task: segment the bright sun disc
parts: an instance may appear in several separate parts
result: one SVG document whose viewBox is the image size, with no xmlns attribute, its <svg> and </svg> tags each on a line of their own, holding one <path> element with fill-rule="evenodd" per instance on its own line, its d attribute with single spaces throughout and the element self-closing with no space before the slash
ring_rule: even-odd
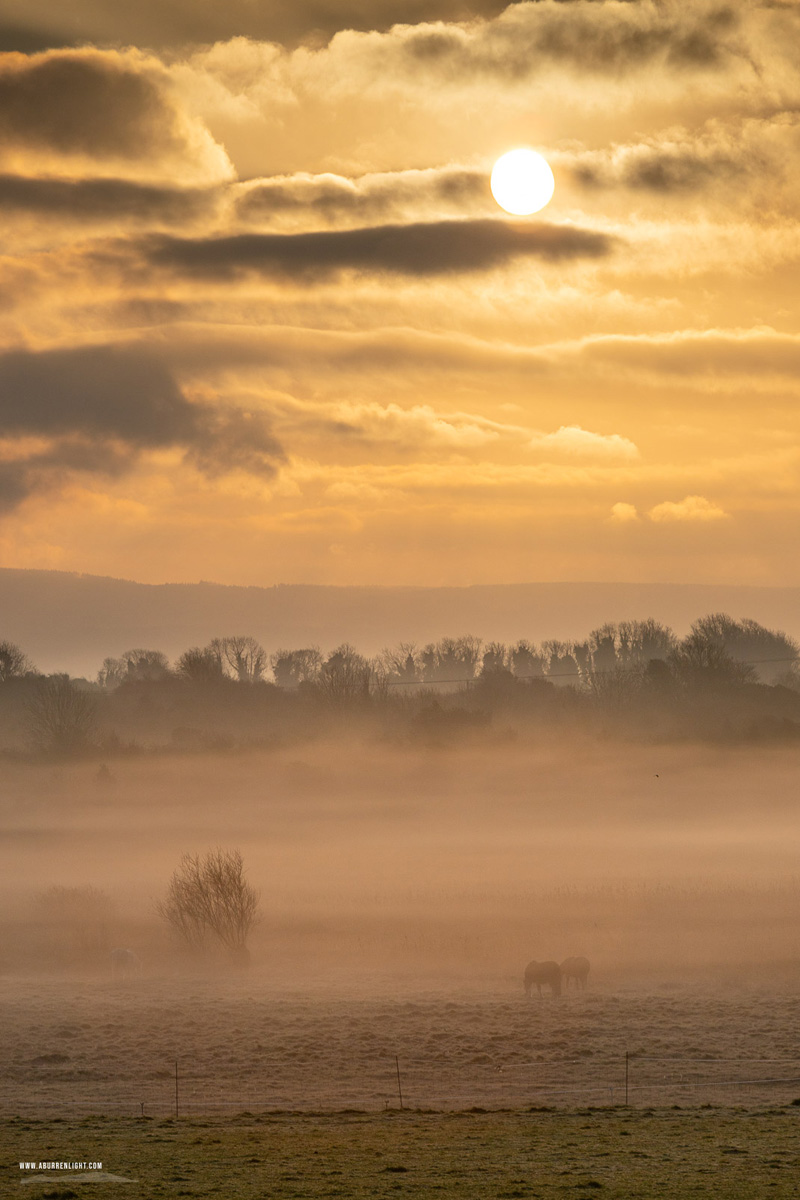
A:
<svg viewBox="0 0 800 1200">
<path fill-rule="evenodd" d="M 515 149 L 501 156 L 495 163 L 491 176 L 491 190 L 496 201 L 505 211 L 519 216 L 529 215 L 545 207 L 553 195 L 555 182 L 551 168 L 542 155 L 530 149 Z"/>
</svg>

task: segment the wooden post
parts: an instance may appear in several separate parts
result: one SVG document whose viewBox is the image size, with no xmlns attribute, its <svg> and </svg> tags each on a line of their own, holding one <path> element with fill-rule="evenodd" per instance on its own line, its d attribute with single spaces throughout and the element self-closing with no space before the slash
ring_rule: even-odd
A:
<svg viewBox="0 0 800 1200">
<path fill-rule="evenodd" d="M 179 1089 L 178 1066 L 178 1062 L 176 1059 L 175 1064 L 175 1109 L 176 1119 L 179 1115 Z"/>
<path fill-rule="evenodd" d="M 626 1048 L 625 1057 L 625 1104 L 628 1105 L 629 1099 L 629 1053 Z"/>
<path fill-rule="evenodd" d="M 403 1099 L 402 1094 L 400 1074 L 399 1067 L 399 1061 L 398 1056 L 395 1056 L 397 1078 L 398 1086 L 399 1100 L 399 1104 L 401 1111 L 403 1108 Z"/>
</svg>

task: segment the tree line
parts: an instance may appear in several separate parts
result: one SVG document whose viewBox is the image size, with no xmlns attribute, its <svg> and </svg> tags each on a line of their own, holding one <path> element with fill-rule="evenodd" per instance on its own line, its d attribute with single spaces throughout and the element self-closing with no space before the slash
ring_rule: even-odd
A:
<svg viewBox="0 0 800 1200">
<path fill-rule="evenodd" d="M 0 731 L 7 748 L 16 741 L 34 752 L 69 756 L 95 749 L 118 750 L 149 725 L 170 726 L 173 745 L 186 749 L 224 747 L 232 724 L 253 742 L 318 732 L 336 715 L 371 717 L 417 734 L 439 730 L 439 735 L 527 712 L 557 720 L 634 718 L 636 709 L 652 718 L 689 718 L 705 708 L 707 718 L 746 716 L 800 727 L 800 644 L 783 632 L 771 630 L 754 621 L 716 613 L 695 620 L 685 638 L 653 619 L 605 623 L 580 641 L 484 642 L 477 636 L 445 637 L 421 646 L 404 642 L 367 657 L 347 642 L 324 654 L 317 645 L 269 652 L 252 636 L 216 637 L 205 646 L 189 648 L 173 663 L 159 650 L 137 648 L 104 660 L 95 680 L 72 679 L 65 674 L 42 676 L 18 645 L 0 641 Z"/>
</svg>

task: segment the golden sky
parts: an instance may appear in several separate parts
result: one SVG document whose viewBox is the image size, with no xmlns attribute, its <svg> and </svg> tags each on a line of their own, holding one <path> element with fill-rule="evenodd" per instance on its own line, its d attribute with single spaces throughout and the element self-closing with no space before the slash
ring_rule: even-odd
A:
<svg viewBox="0 0 800 1200">
<path fill-rule="evenodd" d="M 548 0 L 510 5 L 452 0 L 382 4 L 342 0 L 141 0 L 135 7 L 108 0 L 0 0 L 0 562 L 161 581 L 459 584 L 548 580 L 608 580 L 798 584 L 800 337 L 797 318 L 800 174 L 800 5 L 793 0 L 725 3 L 690 0 Z M 495 205 L 487 181 L 495 158 L 517 145 L 544 153 L 557 179 L 552 203 L 532 218 L 510 218 Z"/>
</svg>

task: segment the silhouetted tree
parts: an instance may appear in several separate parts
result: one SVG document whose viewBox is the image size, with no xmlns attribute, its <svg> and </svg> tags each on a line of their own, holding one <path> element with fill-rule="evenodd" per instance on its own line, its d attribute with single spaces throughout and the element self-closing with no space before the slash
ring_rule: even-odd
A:
<svg viewBox="0 0 800 1200">
<path fill-rule="evenodd" d="M 282 688 L 296 688 L 302 683 L 310 683 L 317 679 L 322 665 L 322 654 L 317 646 L 294 650 L 278 650 L 271 656 L 270 661 L 276 683 Z"/>
<path fill-rule="evenodd" d="M 384 648 L 379 657 L 379 662 L 389 680 L 411 683 L 421 679 L 421 673 L 418 661 L 418 652 L 415 644 L 402 642 L 395 648 Z"/>
<path fill-rule="evenodd" d="M 368 697 L 374 677 L 374 666 L 348 643 L 344 643 L 333 651 L 323 664 L 315 684 L 322 695 L 333 701 L 342 701 Z"/>
<path fill-rule="evenodd" d="M 502 643 L 494 641 L 487 644 L 484 650 L 482 658 L 482 673 L 489 673 L 509 670 L 508 669 L 509 654 L 506 646 Z"/>
<path fill-rule="evenodd" d="M 195 684 L 206 684 L 218 682 L 225 678 L 221 658 L 215 649 L 210 646 L 203 649 L 195 647 L 184 652 L 176 662 L 176 673 L 181 678 Z"/>
<path fill-rule="evenodd" d="M 677 645 L 677 639 L 672 629 L 653 619 L 622 621 L 618 627 L 618 655 L 621 666 L 645 665 L 652 660 L 666 661 Z"/>
<path fill-rule="evenodd" d="M 207 648 L 217 654 L 224 669 L 227 668 L 239 682 L 254 683 L 261 681 L 268 664 L 268 658 L 265 650 L 253 637 L 240 635 L 213 640 Z"/>
<path fill-rule="evenodd" d="M 124 652 L 119 658 L 106 658 L 98 674 L 97 682 L 106 689 L 112 689 L 126 682 L 158 681 L 171 675 L 167 656 L 160 651 L 143 649 L 133 649 Z"/>
<path fill-rule="evenodd" d="M 722 648 L 734 660 L 747 663 L 754 668 L 753 675 L 767 682 L 775 682 L 791 671 L 800 658 L 800 647 L 796 641 L 783 633 L 767 629 L 754 620 L 747 618 L 737 621 L 724 613 L 714 613 L 698 619 L 691 625 L 692 633 Z"/>
<path fill-rule="evenodd" d="M 258 914 L 259 895 L 245 879 L 242 854 L 238 851 L 217 849 L 202 856 L 185 854 L 170 881 L 166 899 L 156 904 L 157 911 L 181 943 L 194 950 L 203 950 L 214 944 L 221 946 L 230 952 L 238 963 L 244 964 L 249 961 L 247 941 Z"/>
<path fill-rule="evenodd" d="M 613 671 L 619 664 L 617 652 L 617 628 L 615 624 L 608 623 L 590 632 L 588 640 L 588 650 L 591 657 L 591 668 L 593 672 Z"/>
<path fill-rule="evenodd" d="M 544 678 L 546 661 L 544 656 L 539 652 L 533 643 L 523 639 L 518 642 L 510 650 L 510 666 L 516 676 L 520 678 Z"/>
<path fill-rule="evenodd" d="M 423 679 L 427 682 L 445 681 L 460 682 L 475 679 L 477 666 L 480 660 L 482 640 L 469 634 L 458 638 L 444 638 L 437 642 L 426 645 L 421 654 L 421 663 Z"/>
<path fill-rule="evenodd" d="M 25 707 L 29 735 L 36 749 L 44 753 L 62 756 L 73 756 L 86 750 L 96 729 L 96 703 L 94 697 L 63 674 L 40 680 Z"/>
<path fill-rule="evenodd" d="M 571 644 L 556 640 L 547 640 L 542 645 L 542 649 L 547 659 L 547 678 L 559 686 L 574 686 L 580 683 L 580 674 L 577 661 L 574 656 Z"/>
<path fill-rule="evenodd" d="M 12 679 L 23 677 L 27 674 L 35 672 L 34 666 L 21 649 L 15 643 L 5 640 L 0 642 L 0 683 L 7 682 Z"/>
<path fill-rule="evenodd" d="M 752 666 L 736 660 L 729 654 L 724 645 L 713 636 L 693 628 L 689 635 L 681 641 L 670 656 L 669 663 L 676 678 L 683 687 L 695 692 L 713 690 L 717 692 L 734 688 L 755 679 L 755 672 Z"/>
</svg>

